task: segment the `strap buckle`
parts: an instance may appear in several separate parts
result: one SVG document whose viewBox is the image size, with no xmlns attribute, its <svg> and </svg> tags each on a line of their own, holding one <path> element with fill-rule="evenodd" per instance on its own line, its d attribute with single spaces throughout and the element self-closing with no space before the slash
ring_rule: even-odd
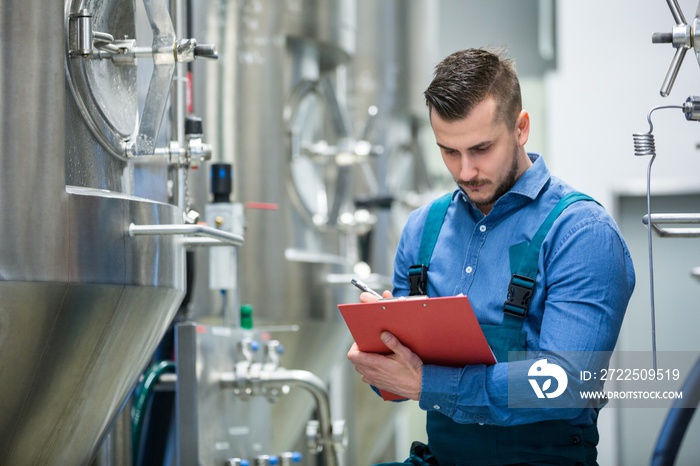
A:
<svg viewBox="0 0 700 466">
<path fill-rule="evenodd" d="M 428 280 L 427 276 L 428 266 L 420 264 L 410 266 L 408 276 L 410 287 L 409 296 L 419 295 L 427 295 L 427 284 Z"/>
<path fill-rule="evenodd" d="M 515 273 L 511 278 L 508 289 L 507 299 L 504 304 L 503 309 L 505 313 L 518 317 L 525 318 L 528 312 L 533 290 L 535 284 L 535 280 Z"/>
</svg>

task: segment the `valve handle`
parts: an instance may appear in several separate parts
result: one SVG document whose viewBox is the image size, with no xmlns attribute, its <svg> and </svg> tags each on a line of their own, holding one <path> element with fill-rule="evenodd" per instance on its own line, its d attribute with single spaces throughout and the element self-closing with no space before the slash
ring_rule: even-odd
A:
<svg viewBox="0 0 700 466">
<path fill-rule="evenodd" d="M 684 56 L 688 49 L 684 47 L 677 48 L 668 70 L 665 77 L 660 90 L 660 95 L 663 97 L 667 97 L 669 95 L 674 84 L 682 63 Z"/>
<path fill-rule="evenodd" d="M 677 0 L 667 0 L 667 4 L 675 21 L 677 26 L 685 25 L 686 21 Z"/>
<path fill-rule="evenodd" d="M 652 36 L 652 43 L 671 43 L 676 50 L 665 77 L 660 90 L 660 95 L 665 98 L 669 95 L 674 84 L 686 53 L 689 49 L 693 47 L 693 32 L 691 27 L 686 22 L 677 0 L 667 0 L 670 11 L 676 24 L 671 33 L 654 33 Z"/>
</svg>

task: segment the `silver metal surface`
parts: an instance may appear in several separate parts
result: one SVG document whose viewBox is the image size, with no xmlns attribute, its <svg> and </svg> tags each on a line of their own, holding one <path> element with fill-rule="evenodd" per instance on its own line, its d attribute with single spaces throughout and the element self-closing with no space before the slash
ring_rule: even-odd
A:
<svg viewBox="0 0 700 466">
<path fill-rule="evenodd" d="M 434 189 L 436 175 L 427 160 L 426 142 L 432 139 L 423 93 L 430 81 L 434 65 L 441 59 L 438 43 L 430 38 L 439 36 L 438 23 L 440 2 L 436 0 L 414 0 L 407 2 L 400 0 L 357 0 L 359 32 L 357 36 L 357 50 L 350 67 L 355 127 L 367 126 L 369 110 L 376 106 L 376 112 L 369 133 L 362 138 L 384 148 L 384 156 L 371 158 L 362 165 L 365 184 L 369 187 L 363 191 L 364 196 L 390 193 L 395 200 L 391 214 L 377 209 L 378 223 L 373 229 L 372 257 L 368 259 L 373 271 L 387 275 L 391 274 L 392 253 L 402 225 L 402 218 L 419 205 L 426 202 L 421 195 Z M 371 181 L 373 175 L 379 182 Z"/>
<path fill-rule="evenodd" d="M 106 435 L 91 463 L 90 466 L 133 466 L 131 453 L 132 443 L 132 424 L 131 411 L 132 403 L 129 399 L 124 406 Z"/>
<path fill-rule="evenodd" d="M 247 397 L 252 396 L 265 396 L 275 401 L 282 394 L 286 394 L 291 387 L 301 387 L 311 394 L 315 402 L 315 409 L 318 419 L 311 421 L 307 425 L 307 442 L 309 446 L 309 454 L 314 455 L 322 453 L 325 465 L 332 466 L 337 466 L 341 460 L 342 449 L 346 445 L 338 445 L 334 440 L 334 425 L 341 425 L 339 436 L 344 435 L 344 420 L 332 422 L 328 387 L 319 377 L 309 371 L 301 370 L 288 370 L 273 364 L 264 363 L 259 367 L 251 367 L 246 365 L 236 364 L 236 371 L 219 374 L 222 389 L 232 388 L 235 395 Z M 314 425 L 313 435 L 309 435 L 309 424 Z"/>
<path fill-rule="evenodd" d="M 279 366 L 278 352 L 279 342 L 272 340 L 266 330 L 248 330 L 191 323 L 177 325 L 178 375 L 177 379 L 178 415 L 178 446 L 179 464 L 220 464 L 232 457 L 252 459 L 261 455 L 277 455 L 284 450 L 274 438 L 290 436 L 287 430 L 291 424 L 294 431 L 304 427 L 308 414 L 304 402 L 300 407 L 293 387 L 302 388 L 312 395 L 318 418 L 318 427 L 311 451 L 303 454 L 309 458 L 304 464 L 316 464 L 316 455 L 321 454 L 324 464 L 331 466 L 341 464 L 341 455 L 345 438 L 344 422 L 331 417 L 331 408 L 327 383 L 309 371 L 285 369 Z M 303 408 L 286 410 L 286 417 L 271 417 L 273 402 L 276 407 Z"/>
<path fill-rule="evenodd" d="M 50 3 L 12 0 L 3 3 L 0 13 L 0 39 L 3 45 L 0 49 L 0 58 L 4 64 L 0 72 L 0 104 L 3 110 L 0 114 L 0 203 L 3 240 L 0 244 L 0 281 L 18 281 L 30 277 L 34 280 L 48 282 L 61 279 L 67 275 L 68 268 L 66 263 L 68 230 L 65 220 L 68 214 L 67 195 L 64 191 L 66 169 L 63 155 L 65 144 L 65 104 L 64 55 L 60 40 L 46 40 L 47 37 L 63 37 L 62 6 L 56 2 Z M 43 55 L 41 60 L 29 60 L 25 50 L 33 50 Z M 0 300 L 0 306 L 5 309 L 4 300 Z M 0 337 L 0 348 L 6 349 Z M 5 332 L 4 326 L 0 324 L 0 332 Z"/>
<path fill-rule="evenodd" d="M 685 19 L 678 3 L 677 0 L 667 0 L 666 2 L 669 7 L 674 20 L 677 24 L 681 24 L 685 23 Z"/>
<path fill-rule="evenodd" d="M 153 54 L 153 69 L 143 110 L 140 120 L 138 135 L 131 149 L 134 155 L 150 155 L 155 152 L 156 140 L 167 102 L 170 91 L 170 86 L 175 69 L 175 56 L 174 49 L 176 40 L 174 27 L 168 9 L 167 0 L 143 0 L 147 16 L 153 32 L 152 50 Z"/>
<path fill-rule="evenodd" d="M 8 376 L 0 379 L 0 408 L 5 415 L 0 420 L 0 464 L 83 464 L 91 457 L 112 418 L 118 411 L 169 324 L 184 293 L 184 251 L 174 238 L 129 238 L 128 223 L 180 218 L 180 210 L 171 206 L 81 190 L 68 193 L 68 215 L 63 219 L 70 233 L 64 246 L 66 273 L 48 282 L 28 278 L 0 282 L 1 310 L 0 345 L 5 349 L 0 358 L 0 371 Z"/>
<path fill-rule="evenodd" d="M 232 61 L 216 75 L 207 74 L 208 85 L 231 99 L 222 102 L 220 118 L 233 114 L 232 125 L 218 120 L 236 132 L 232 145 L 217 146 L 217 155 L 235 166 L 234 200 L 244 203 L 265 203 L 277 205 L 277 210 L 246 209 L 246 244 L 239 252 L 241 302 L 249 302 L 255 306 L 257 317 L 267 321 L 288 323 L 308 318 L 310 314 L 324 317 L 336 314 L 335 303 L 345 300 L 343 287 L 321 290 L 323 277 L 330 272 L 341 272 L 340 266 L 285 261 L 283 252 L 288 248 L 336 254 L 341 253 L 341 241 L 338 234 L 309 233 L 291 202 L 287 186 L 289 166 L 283 110 L 296 83 L 305 79 L 316 80 L 324 66 L 346 62 L 354 49 L 354 41 L 346 37 L 349 32 L 354 32 L 354 2 L 348 0 L 267 2 L 227 2 L 227 7 L 236 11 L 230 15 L 237 23 L 222 31 L 227 32 L 232 28 L 238 31 L 235 40 L 226 41 L 224 36 L 207 39 L 228 48 Z M 318 289 L 311 301 L 300 295 L 299 291 L 307 288 Z M 307 50 L 300 58 L 292 54 L 296 50 Z M 219 15 L 221 10 L 212 8 L 212 14 Z"/>
<path fill-rule="evenodd" d="M 320 450 L 323 455 L 325 465 L 332 466 L 337 466 L 340 462 L 342 452 L 334 442 L 333 433 L 333 427 L 330 409 L 330 403 L 327 385 L 320 379 L 312 373 L 308 371 L 296 370 L 286 370 L 285 369 L 262 373 L 260 382 L 264 385 L 271 384 L 273 385 L 282 384 L 301 387 L 308 391 L 313 396 L 318 414 L 319 430 L 319 437 L 318 441 Z"/>
<path fill-rule="evenodd" d="M 111 154 L 134 127 L 136 94 L 132 94 L 133 70 L 128 67 L 111 68 L 98 60 L 78 66 L 76 57 L 68 58 L 69 13 L 85 6 L 94 10 L 93 28 L 133 36 L 133 2 L 54 2 L 7 0 L 0 11 L 0 59 L 5 63 L 0 73 L 0 127 L 2 144 L 0 148 L 0 201 L 4 239 L 0 245 L 0 455 L 1 465 L 87 465 L 177 310 L 184 293 L 184 247 L 175 237 L 129 237 L 128 224 L 176 223 L 183 220 L 180 208 L 133 197 L 133 167 Z"/>
<path fill-rule="evenodd" d="M 353 209 L 350 196 L 351 167 L 369 157 L 371 146 L 365 141 L 356 141 L 350 124 L 348 110 L 341 107 L 330 79 L 324 78 L 320 82 L 303 80 L 296 85 L 284 110 L 289 141 L 288 154 L 289 174 L 288 185 L 298 213 L 309 226 L 324 232 L 337 230 L 341 226 L 339 220 L 342 211 Z M 328 141 L 336 141 L 329 145 Z"/>
<path fill-rule="evenodd" d="M 676 50 L 661 87 L 660 94 L 663 97 L 667 97 L 670 93 L 676 79 L 686 53 L 690 48 L 694 48 L 697 55 L 700 51 L 700 44 L 695 43 L 698 32 L 695 28 L 699 25 L 697 16 L 693 22 L 693 26 L 687 24 L 677 0 L 667 0 L 667 4 L 673 17 L 675 24 L 670 34 L 663 34 L 655 33 L 652 39 L 652 43 L 665 43 L 670 42 Z M 700 11 L 700 3 L 697 10 Z"/>
<path fill-rule="evenodd" d="M 391 131 L 389 120 L 394 119 L 405 123 L 412 118 L 417 118 L 427 123 L 427 113 L 422 93 L 430 82 L 435 63 L 440 59 L 437 43 L 428 39 L 439 34 L 437 27 L 438 5 L 437 0 L 413 0 L 409 3 L 402 0 L 357 0 L 358 30 L 356 52 L 351 65 L 352 71 L 354 122 L 358 127 L 366 122 L 368 108 L 375 106 L 379 109 L 373 137 L 381 137 Z"/>
<path fill-rule="evenodd" d="M 654 230 L 660 237 L 693 238 L 700 237 L 700 228 L 682 227 L 661 227 L 660 225 L 672 224 L 693 225 L 700 225 L 700 214 L 692 213 L 681 213 L 679 214 L 651 214 L 651 224 Z M 642 220 L 645 225 L 649 225 L 649 216 L 645 215 Z"/>
<path fill-rule="evenodd" d="M 692 121 L 700 121 L 700 97 L 696 96 L 689 96 L 686 100 L 683 105 L 683 111 L 687 120 Z"/>
<path fill-rule="evenodd" d="M 348 0 L 327 0 L 323 1 L 309 0 L 286 0 L 283 7 L 282 30 L 291 42 L 312 42 L 318 51 L 318 63 L 322 70 L 330 70 L 340 64 L 347 62 L 354 53 L 356 45 L 356 2 Z M 261 2 L 262 9 L 277 8 L 282 10 L 278 2 L 268 0 Z"/>
<path fill-rule="evenodd" d="M 225 245 L 241 246 L 244 242 L 244 238 L 240 235 L 201 225 L 168 224 L 148 225 L 139 225 L 131 224 L 129 227 L 129 236 L 191 235 L 197 235 L 217 240 Z M 189 245 L 201 244 L 210 246 L 209 242 L 188 242 Z"/>
<path fill-rule="evenodd" d="M 178 367 L 177 387 L 178 453 L 178 465 L 209 465 L 224 464 L 229 458 L 236 457 L 251 459 L 258 454 L 271 454 L 271 437 L 276 429 L 269 424 L 270 403 L 264 398 L 253 397 L 244 400 L 220 386 L 221 374 L 231 371 L 240 354 L 239 344 L 243 338 L 250 337 L 260 338 L 258 334 L 230 328 L 187 323 L 176 326 L 176 343 Z"/>
<path fill-rule="evenodd" d="M 67 84 L 73 97 L 70 102 L 69 112 L 73 114 L 70 120 L 72 128 L 68 142 L 70 151 L 75 151 L 74 162 L 83 171 L 71 170 L 72 176 L 80 176 L 81 180 L 73 177 L 68 184 L 88 186 L 106 189 L 116 189 L 112 186 L 90 184 L 86 177 L 86 165 L 95 171 L 114 165 L 120 167 L 119 160 L 125 157 L 125 141 L 135 137 L 138 119 L 138 98 L 136 85 L 137 73 L 135 66 L 118 66 L 110 60 L 103 60 L 74 55 L 66 60 Z M 76 41 L 79 32 L 75 22 L 70 19 L 71 13 L 86 11 L 92 13 L 92 28 L 96 31 L 108 32 L 114 37 L 135 39 L 134 2 L 87 0 L 65 0 L 65 49 L 60 56 L 64 56 Z M 82 154 L 97 143 L 100 150 L 94 156 L 95 160 L 83 160 Z M 75 105 L 75 112 L 70 110 Z"/>
<path fill-rule="evenodd" d="M 346 281 L 330 283 L 329 277 L 348 276 L 357 257 L 351 244 L 356 238 L 345 232 L 321 231 L 304 220 L 291 199 L 286 184 L 291 172 L 283 111 L 300 82 L 318 82 L 321 77 L 331 79 L 340 104 L 350 109 L 350 125 L 357 129 L 366 126 L 368 106 L 375 105 L 380 109 L 373 130 L 361 133 L 377 137 L 379 141 L 406 143 L 411 140 L 413 115 L 425 116 L 421 93 L 429 79 L 436 57 L 424 54 L 436 33 L 435 1 L 405 1 L 305 0 L 214 1 L 200 2 L 192 24 L 209 34 L 205 39 L 218 45 L 222 57 L 217 66 L 200 67 L 195 63 L 195 103 L 205 106 L 209 129 L 215 131 L 213 160 L 234 164 L 234 200 L 245 204 L 264 203 L 277 207 L 273 210 L 246 207 L 246 244 L 238 251 L 241 302 L 254 305 L 256 327 L 300 325 L 300 331 L 275 333 L 286 347 L 285 366 L 314 372 L 325 380 L 329 372 L 347 368 L 346 352 L 352 342 L 343 323 L 338 321 L 337 303 L 355 301 L 360 293 Z M 361 387 L 358 395 L 350 375 L 341 400 L 334 400 L 347 410 L 340 415 L 349 421 L 360 416 L 361 429 L 350 426 L 350 446 L 347 451 L 347 465 L 371 463 L 370 451 L 391 449 L 386 443 L 375 448 L 383 422 L 396 406 L 383 403 L 369 413 L 353 409 L 359 396 L 375 402 L 374 394 Z M 294 401 L 274 404 L 271 422 L 283 438 L 272 439 L 276 446 L 286 449 L 304 435 L 302 421 L 314 408 L 306 393 L 289 393 Z M 220 303 L 204 283 L 195 291 L 193 319 L 219 319 Z M 316 205 L 323 204 L 331 214 L 334 199 L 323 199 L 317 203 L 313 196 L 323 196 L 317 182 L 333 178 L 333 172 L 305 178 L 303 166 L 297 176 Z M 335 130 L 329 117 L 307 118 L 315 127 L 305 126 L 311 143 L 321 140 L 320 130 L 332 136 Z M 197 274 L 207 275 L 207 257 L 197 265 Z M 318 92 L 309 107 L 322 107 L 322 92 Z M 199 202 L 207 202 L 206 185 L 197 192 Z M 354 65 L 369 63 L 365 73 L 355 73 Z M 356 184 L 353 179 L 348 197 L 351 201 Z M 399 127 L 399 134 L 388 136 L 388 130 Z M 337 141 L 327 138 L 328 145 L 337 147 Z M 358 55 L 360 41 L 364 56 Z"/>
</svg>

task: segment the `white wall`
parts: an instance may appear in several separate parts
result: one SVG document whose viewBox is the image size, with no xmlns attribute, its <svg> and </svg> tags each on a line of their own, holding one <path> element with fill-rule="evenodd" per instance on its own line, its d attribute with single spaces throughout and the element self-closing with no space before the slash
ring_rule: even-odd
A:
<svg viewBox="0 0 700 466">
<path fill-rule="evenodd" d="M 652 32 L 670 32 L 674 24 L 665 0 L 602 0 L 572 1 L 566 0 L 557 2 L 557 41 L 558 67 L 545 78 L 547 160 L 551 171 L 577 188 L 596 197 L 623 223 L 623 234 L 628 235 L 638 280 L 618 344 L 618 350 L 651 350 L 646 229 L 641 223 L 642 210 L 616 212 L 620 206 L 626 209 L 635 202 L 617 203 L 617 194 L 644 194 L 648 157 L 634 157 L 632 133 L 648 131 L 646 116 L 651 107 L 662 105 L 681 105 L 690 94 L 700 95 L 700 69 L 694 53 L 688 51 L 671 96 L 660 98 L 659 90 L 674 52 L 670 44 L 651 44 Z M 699 350 L 694 330 L 700 327 L 700 316 L 690 303 L 700 300 L 700 287 L 689 275 L 688 265 L 661 267 L 680 259 L 686 260 L 698 255 L 697 240 L 671 240 L 658 238 L 654 239 L 658 279 L 655 287 L 657 314 L 657 346 L 659 350 Z M 652 194 L 700 192 L 700 154 L 695 146 L 700 140 L 699 123 L 686 121 L 680 110 L 660 110 L 652 117 L 658 155 L 653 167 Z M 666 413 L 663 409 L 628 409 L 603 409 L 600 425 L 601 437 L 600 464 L 647 464 Z M 691 426 L 676 464 L 696 464 L 698 425 L 697 420 Z M 692 21 L 697 5 L 697 0 L 679 0 L 685 19 Z M 670 209 L 659 197 L 655 205 L 658 209 Z"/>
<path fill-rule="evenodd" d="M 670 32 L 674 24 L 665 0 L 590 0 L 586 1 L 557 1 L 557 69 L 546 77 L 547 125 L 547 144 L 550 169 L 576 187 L 594 196 L 612 210 L 613 192 L 630 188 L 644 190 L 648 158 L 635 158 L 633 150 L 632 133 L 648 131 L 646 116 L 651 107 L 661 105 L 680 105 L 691 94 L 700 94 L 700 69 L 692 51 L 687 54 L 671 95 L 666 98 L 660 97 L 659 90 L 674 52 L 671 44 L 651 44 L 652 32 Z M 654 164 L 653 187 L 676 186 L 700 186 L 700 154 L 694 147 L 700 139 L 698 123 L 686 121 L 680 110 L 664 110 L 653 113 L 658 156 Z M 680 0 L 680 4 L 687 20 L 693 17 L 698 3 L 694 0 Z"/>
</svg>

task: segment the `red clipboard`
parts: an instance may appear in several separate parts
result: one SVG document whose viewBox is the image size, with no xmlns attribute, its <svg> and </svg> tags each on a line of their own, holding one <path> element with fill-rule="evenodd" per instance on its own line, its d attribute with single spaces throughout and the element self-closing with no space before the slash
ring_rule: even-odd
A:
<svg viewBox="0 0 700 466">
<path fill-rule="evenodd" d="M 384 354 L 392 353 L 380 339 L 380 334 L 385 330 L 390 332 L 428 364 L 457 367 L 476 364 L 495 364 L 496 360 L 479 324 L 467 296 L 462 295 L 453 297 L 415 297 L 397 298 L 368 303 L 340 304 L 338 307 L 360 351 Z M 380 391 L 384 400 L 403 399 L 396 394 Z"/>
</svg>

